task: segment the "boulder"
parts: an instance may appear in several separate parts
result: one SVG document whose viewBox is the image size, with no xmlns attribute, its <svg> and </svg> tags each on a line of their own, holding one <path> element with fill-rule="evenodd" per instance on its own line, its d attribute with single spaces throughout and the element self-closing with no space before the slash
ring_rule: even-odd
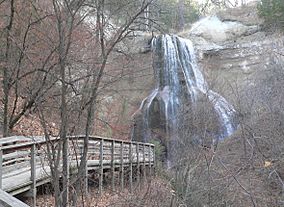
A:
<svg viewBox="0 0 284 207">
<path fill-rule="evenodd" d="M 226 41 L 231 41 L 236 39 L 242 36 L 245 36 L 253 34 L 259 31 L 260 29 L 261 28 L 257 25 L 253 25 L 249 26 L 245 25 L 240 22 L 232 21 L 222 21 L 216 16 L 210 16 L 204 18 L 192 25 L 192 27 L 189 32 L 189 37 L 193 37 L 194 38 L 199 37 L 204 39 L 212 44 L 217 43 L 221 44 Z"/>
</svg>

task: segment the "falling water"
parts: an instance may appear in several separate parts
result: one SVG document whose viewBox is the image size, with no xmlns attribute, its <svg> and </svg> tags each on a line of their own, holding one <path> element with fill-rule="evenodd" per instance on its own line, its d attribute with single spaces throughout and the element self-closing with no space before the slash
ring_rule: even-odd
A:
<svg viewBox="0 0 284 207">
<path fill-rule="evenodd" d="M 220 139 L 231 135 L 234 131 L 234 125 L 232 119 L 235 112 L 234 108 L 227 102 L 225 98 L 208 88 L 208 85 L 197 65 L 192 42 L 190 40 L 181 38 L 177 36 L 161 35 L 153 40 L 152 45 L 154 63 L 153 64 L 155 75 L 156 84 L 155 88 L 147 98 L 143 100 L 139 110 L 142 112 L 143 120 L 143 137 L 144 141 L 149 141 L 151 134 L 151 116 L 158 106 L 159 110 L 159 115 L 164 117 L 165 130 L 168 136 L 172 139 L 176 135 L 178 110 L 181 104 L 183 94 L 186 94 L 189 102 L 196 103 L 200 94 L 205 95 L 212 104 L 218 116 L 223 131 L 219 136 Z M 186 91 L 184 91 L 184 84 L 186 87 Z"/>
</svg>

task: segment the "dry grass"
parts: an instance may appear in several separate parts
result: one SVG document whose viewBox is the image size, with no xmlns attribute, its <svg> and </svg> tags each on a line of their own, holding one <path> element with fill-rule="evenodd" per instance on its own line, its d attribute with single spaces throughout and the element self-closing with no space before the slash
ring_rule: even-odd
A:
<svg viewBox="0 0 284 207">
<path fill-rule="evenodd" d="M 113 194 L 110 189 L 105 189 L 102 196 L 98 195 L 98 188 L 92 188 L 88 198 L 84 200 L 84 205 L 82 201 L 79 201 L 77 206 L 80 207 L 142 207 L 159 207 L 170 206 L 171 198 L 171 189 L 168 183 L 164 180 L 158 177 L 154 177 L 150 180 L 148 180 L 141 184 L 139 189 L 137 183 L 133 193 L 129 192 L 128 187 L 121 191 L 118 190 Z M 54 199 L 52 194 L 42 194 L 37 196 L 37 207 L 54 207 Z M 28 204 L 31 202 L 28 200 L 24 201 Z"/>
</svg>

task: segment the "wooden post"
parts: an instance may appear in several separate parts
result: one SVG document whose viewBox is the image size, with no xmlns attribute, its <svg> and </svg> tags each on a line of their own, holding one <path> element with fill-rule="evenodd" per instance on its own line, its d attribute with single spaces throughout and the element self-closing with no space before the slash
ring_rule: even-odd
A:
<svg viewBox="0 0 284 207">
<path fill-rule="evenodd" d="M 121 183 L 120 181 L 121 186 L 121 190 L 123 190 L 124 186 L 124 167 L 123 163 L 124 159 L 123 160 L 124 152 L 123 154 L 124 148 L 123 150 L 124 144 L 122 140 L 121 144 L 120 155 L 120 159 L 121 173 Z"/>
<path fill-rule="evenodd" d="M 114 181 L 115 183 L 114 173 L 114 169 L 115 171 L 114 166 L 114 156 L 115 142 L 116 141 L 112 140 L 111 149 L 111 175 L 112 179 L 111 181 L 112 191 L 113 193 L 115 189 L 114 185 L 115 187 L 114 183 L 115 185 Z"/>
<path fill-rule="evenodd" d="M 67 141 L 66 144 L 68 155 L 66 162 L 68 163 L 66 163 L 67 165 L 66 185 L 68 186 L 66 186 L 67 202 L 69 201 L 69 194 L 70 178 L 70 164 L 69 160 L 71 155 L 69 149 L 69 137 L 66 137 Z M 88 185 L 88 179 L 87 181 L 88 177 L 86 177 L 87 183 Z M 86 168 L 87 170 L 87 166 L 88 166 L 86 163 Z M 88 188 L 88 186 L 87 184 L 86 188 Z M 87 191 L 86 192 L 87 194 Z"/>
<path fill-rule="evenodd" d="M 137 143 L 136 146 L 137 162 L 137 179 L 138 187 L 140 187 L 140 170 L 139 155 L 139 143 Z"/>
<path fill-rule="evenodd" d="M 34 143 L 31 147 L 31 158 L 30 162 L 31 166 L 31 176 L 32 186 L 31 185 L 32 200 L 33 200 L 32 205 L 34 207 L 36 207 L 36 147 Z"/>
<path fill-rule="evenodd" d="M 84 174 L 85 179 L 83 180 L 84 182 L 84 189 L 86 196 L 88 192 L 88 164 L 87 162 L 89 161 L 86 161 L 86 166 Z M 79 146 L 80 159 L 83 155 L 83 146 L 79 144 L 78 148 Z M 88 155 L 86 159 L 88 160 Z"/>
<path fill-rule="evenodd" d="M 2 169 L 3 165 L 2 167 L 3 161 L 3 154 L 2 147 L 0 144 L 0 189 L 2 189 L 2 177 L 3 171 Z"/>
<path fill-rule="evenodd" d="M 145 143 L 143 143 L 143 182 L 145 182 L 146 178 L 146 158 L 145 151 L 146 153 L 145 148 Z"/>
<path fill-rule="evenodd" d="M 103 183 L 103 147 L 104 141 L 102 138 L 100 141 L 100 170 L 99 185 L 99 195 L 102 195 L 103 185 L 102 187 Z"/>
<path fill-rule="evenodd" d="M 155 176 L 156 170 L 156 166 L 157 164 L 155 158 L 156 160 L 155 155 L 155 146 L 154 144 L 152 148 L 153 152 L 153 162 L 154 174 Z"/>
<path fill-rule="evenodd" d="M 84 177 L 85 175 L 85 180 L 84 178 L 85 184 L 84 182 L 85 190 L 85 195 L 87 196 L 89 191 L 88 188 L 89 187 L 88 184 L 88 165 L 87 161 L 88 163 L 88 159 L 86 162 L 86 166 L 84 174 L 85 174 Z"/>
<path fill-rule="evenodd" d="M 151 145 L 148 145 L 148 163 L 149 167 L 148 165 L 149 169 L 149 176 L 152 176 L 152 167 L 151 156 L 152 158 L 151 153 L 151 147 L 152 149 Z"/>
<path fill-rule="evenodd" d="M 132 194 L 133 190 L 133 183 L 132 179 L 133 175 L 132 166 L 133 168 L 132 163 L 132 143 L 133 142 L 129 143 L 129 164 L 130 172 L 129 177 L 130 191 Z"/>
</svg>

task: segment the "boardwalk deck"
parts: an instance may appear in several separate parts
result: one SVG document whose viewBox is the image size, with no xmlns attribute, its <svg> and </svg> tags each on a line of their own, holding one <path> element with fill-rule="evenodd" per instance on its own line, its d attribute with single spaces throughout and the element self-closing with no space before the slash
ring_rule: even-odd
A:
<svg viewBox="0 0 284 207">
<path fill-rule="evenodd" d="M 26 137 L 11 137 L 0 140 L 1 149 L 0 150 L 0 188 L 12 195 L 16 195 L 31 190 L 36 187 L 51 181 L 51 171 L 48 164 L 47 147 L 47 142 L 41 137 L 30 138 Z M 124 184 L 124 168 L 129 168 L 131 177 L 129 179 L 132 183 L 132 168 L 134 167 L 139 168 L 149 166 L 149 173 L 154 164 L 154 145 L 146 143 L 132 142 L 94 136 L 91 136 L 89 141 L 88 166 L 88 170 L 95 170 L 100 176 L 100 192 L 102 189 L 102 178 L 104 171 L 109 170 L 113 176 L 115 170 L 120 170 L 121 174 L 121 188 Z M 84 136 L 73 136 L 69 138 L 69 169 L 74 171 L 76 171 L 82 152 Z M 52 138 L 52 141 L 55 145 L 58 139 L 56 138 Z M 112 178 L 112 188 L 114 186 Z M 132 184 L 129 185 L 132 189 Z M 63 166 L 61 162 L 60 167 Z"/>
<path fill-rule="evenodd" d="M 0 190 L 0 206 L 3 207 L 29 207 L 28 205 L 22 202 L 11 195 L 2 190 Z"/>
</svg>

